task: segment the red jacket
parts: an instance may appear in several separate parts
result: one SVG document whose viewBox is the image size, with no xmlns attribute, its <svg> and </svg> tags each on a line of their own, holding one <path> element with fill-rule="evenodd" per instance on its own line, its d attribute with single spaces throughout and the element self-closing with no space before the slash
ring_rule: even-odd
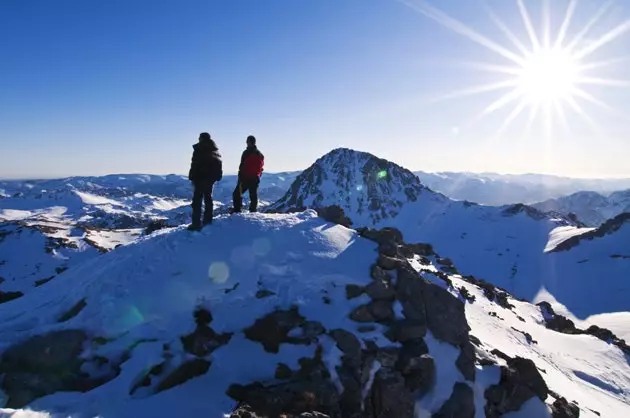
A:
<svg viewBox="0 0 630 418">
<path fill-rule="evenodd" d="M 264 155 L 258 150 L 256 146 L 249 146 L 242 154 L 238 175 L 239 179 L 259 179 L 263 173 L 264 165 Z"/>
</svg>

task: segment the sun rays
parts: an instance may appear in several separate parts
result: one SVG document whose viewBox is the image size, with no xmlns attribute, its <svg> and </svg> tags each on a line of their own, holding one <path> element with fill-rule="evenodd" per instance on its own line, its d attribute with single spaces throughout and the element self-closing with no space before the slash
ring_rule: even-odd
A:
<svg viewBox="0 0 630 418">
<path fill-rule="evenodd" d="M 423 0 L 398 0 L 414 10 L 491 51 L 507 62 L 501 64 L 481 62 L 463 63 L 472 68 L 497 74 L 497 81 L 473 86 L 437 97 L 433 102 L 492 92 L 500 92 L 499 96 L 488 104 L 465 125 L 469 126 L 500 110 L 511 110 L 498 126 L 496 135 L 504 133 L 519 116 L 527 119 L 526 131 L 530 130 L 533 124 L 540 118 L 546 135 L 551 136 L 552 128 L 559 127 L 569 131 L 568 113 L 572 112 L 589 125 L 594 131 L 599 133 L 597 125 L 585 109 L 585 103 L 613 112 L 612 107 L 588 90 L 594 86 L 617 88 L 630 86 L 629 80 L 611 79 L 596 75 L 597 70 L 626 61 L 628 57 L 615 57 L 602 61 L 589 60 L 593 54 L 630 30 L 630 19 L 612 28 L 602 35 L 586 41 L 593 29 L 611 9 L 613 1 L 603 3 L 582 28 L 571 28 L 578 5 L 577 0 L 569 0 L 561 23 L 557 28 L 552 28 L 549 0 L 542 0 L 542 14 L 539 27 L 528 10 L 524 0 L 514 1 L 527 36 L 522 39 L 484 2 L 484 7 L 496 28 L 506 37 L 507 43 L 496 41 L 456 19 Z"/>
</svg>

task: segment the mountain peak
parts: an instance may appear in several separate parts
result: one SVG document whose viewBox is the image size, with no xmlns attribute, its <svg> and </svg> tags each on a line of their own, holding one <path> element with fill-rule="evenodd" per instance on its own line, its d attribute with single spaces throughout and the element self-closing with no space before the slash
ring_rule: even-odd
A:
<svg viewBox="0 0 630 418">
<path fill-rule="evenodd" d="M 310 207 L 315 208 L 332 205 L 339 205 L 373 224 L 383 219 L 396 217 L 404 203 L 417 201 L 422 191 L 426 189 L 412 172 L 390 161 L 377 157 L 372 154 L 347 148 L 337 148 L 324 155 L 297 177 L 286 194 L 277 202 L 270 207 L 270 211 L 283 212 Z"/>
</svg>

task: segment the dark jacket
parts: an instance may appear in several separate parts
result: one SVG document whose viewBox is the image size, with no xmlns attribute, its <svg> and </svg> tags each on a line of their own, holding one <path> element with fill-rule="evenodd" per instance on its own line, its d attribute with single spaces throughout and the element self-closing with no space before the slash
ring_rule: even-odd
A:
<svg viewBox="0 0 630 418">
<path fill-rule="evenodd" d="M 252 156 L 256 156 L 264 162 L 264 156 L 259 150 L 256 145 L 252 145 L 247 147 L 245 151 L 242 154 L 239 169 L 238 175 L 239 179 L 244 180 L 249 180 L 253 178 L 247 178 L 246 173 L 245 166 L 248 162 L 248 157 Z M 260 173 L 256 174 L 256 178 L 260 178 Z"/>
<path fill-rule="evenodd" d="M 189 173 L 189 180 L 196 182 L 213 182 L 220 181 L 223 175 L 221 154 L 219 153 L 218 149 L 212 140 L 205 140 L 193 145 L 193 152 L 190 170 Z"/>
</svg>

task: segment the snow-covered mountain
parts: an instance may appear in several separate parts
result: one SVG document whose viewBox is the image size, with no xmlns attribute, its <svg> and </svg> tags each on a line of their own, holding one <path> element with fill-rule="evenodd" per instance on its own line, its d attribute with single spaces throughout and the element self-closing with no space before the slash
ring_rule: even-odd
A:
<svg viewBox="0 0 630 418">
<path fill-rule="evenodd" d="M 460 200 L 466 200 L 487 205 L 500 205 L 520 203 L 530 204 L 560 197 L 587 190 L 594 191 L 606 195 L 616 191 L 630 189 L 630 179 L 583 179 L 534 174 L 510 175 L 512 174 L 449 172 L 430 173 L 419 171 L 415 173 L 425 185 L 453 199 Z"/>
<path fill-rule="evenodd" d="M 325 221 L 310 209 L 301 213 L 220 215 L 213 225 L 196 234 L 179 227 L 163 229 L 101 256 L 84 262 L 24 296 L 0 305 L 0 415 L 10 417 L 193 417 L 245 416 L 413 418 L 420 417 L 620 417 L 630 415 L 630 348 L 606 330 L 570 327 L 544 304 L 539 307 L 515 299 L 487 282 L 450 273 L 457 268 L 422 245 L 404 241 L 396 229 L 354 231 Z"/>
<path fill-rule="evenodd" d="M 630 284 L 626 279 L 630 274 L 630 259 L 612 257 L 626 252 L 630 225 L 585 245 L 586 251 L 577 247 L 566 253 L 551 252 L 554 245 L 571 236 L 589 232 L 592 228 L 581 228 L 569 218 L 551 216 L 526 205 L 493 207 L 452 200 L 423 186 L 408 170 L 367 153 L 340 149 L 333 151 L 319 159 L 299 176 L 284 197 L 269 208 L 273 211 L 283 212 L 306 207 L 314 208 L 337 204 L 342 207 L 355 226 L 382 227 L 395 227 L 402 231 L 406 240 L 431 244 L 437 253 L 454 261 L 462 274 L 478 276 L 508 290 L 518 297 L 531 301 L 550 300 L 555 308 L 574 319 L 589 320 L 590 316 L 605 313 L 630 311 Z M 606 280 L 593 280 L 593 274 L 606 276 Z"/>
<path fill-rule="evenodd" d="M 590 226 L 599 226 L 607 220 L 625 212 L 630 212 L 630 189 L 613 193 L 609 195 L 604 195 L 594 192 L 585 191 L 575 193 L 571 195 L 545 201 L 531 205 L 543 211 L 566 214 L 573 213 L 577 216 L 579 220 Z"/>
<path fill-rule="evenodd" d="M 61 272 L 81 262 L 133 241 L 146 232 L 165 226 L 174 226 L 190 222 L 190 202 L 192 190 L 189 182 L 185 177 L 176 175 L 163 176 L 147 175 L 110 175 L 101 177 L 76 177 L 61 179 L 0 182 L 0 250 L 0 301 L 21 296 L 25 293 L 53 279 Z M 265 173 L 261 181 L 260 193 L 261 207 L 282 196 L 297 173 Z M 227 205 L 231 205 L 232 192 L 236 184 L 236 176 L 226 176 L 216 186 L 214 194 L 216 212 L 221 213 Z"/>
</svg>

